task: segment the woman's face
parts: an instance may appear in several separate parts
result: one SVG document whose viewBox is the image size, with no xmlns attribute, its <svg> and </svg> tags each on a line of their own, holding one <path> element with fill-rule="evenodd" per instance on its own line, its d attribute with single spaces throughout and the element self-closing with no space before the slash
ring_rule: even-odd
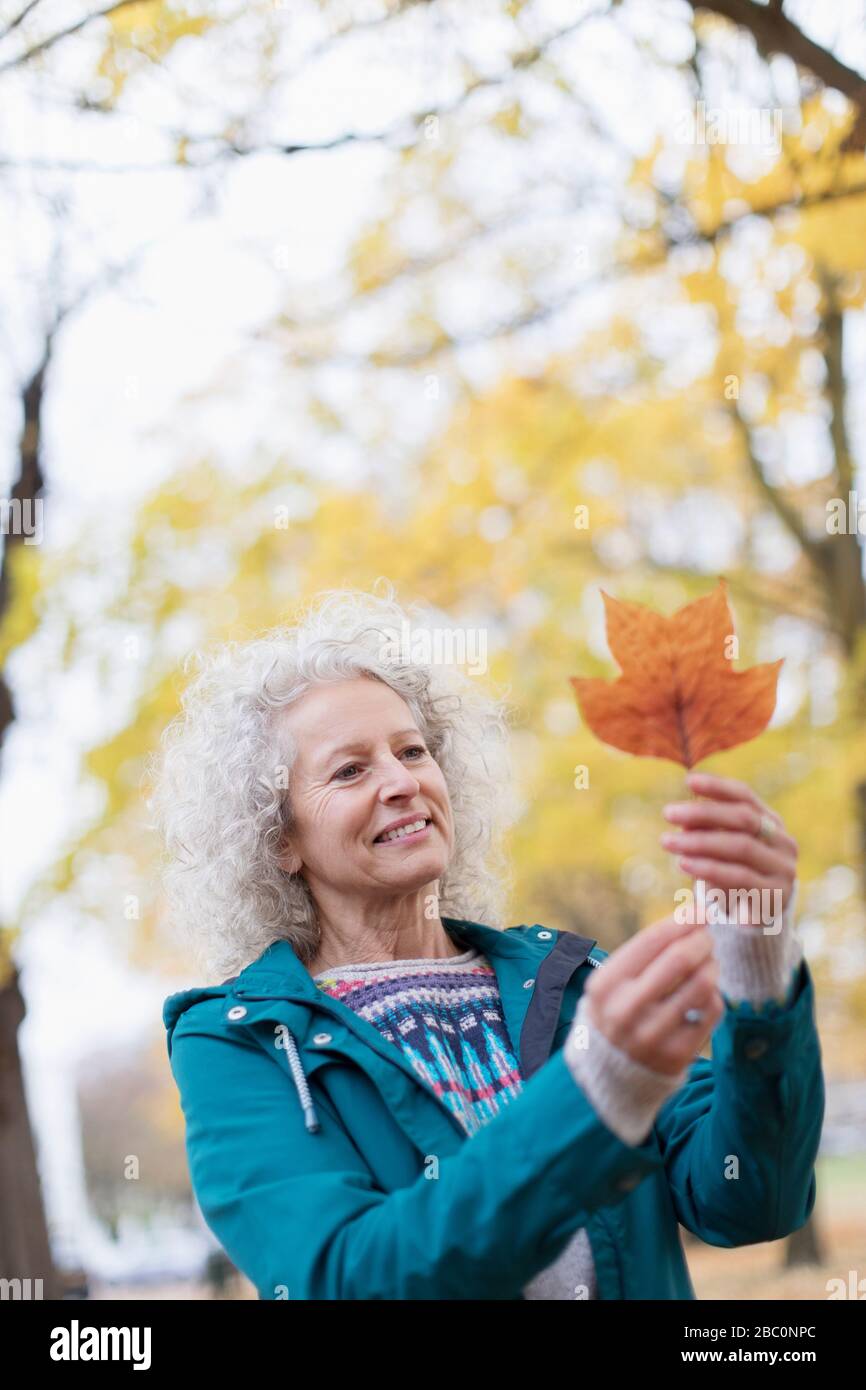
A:
<svg viewBox="0 0 866 1390">
<path fill-rule="evenodd" d="M 291 872 L 301 872 L 316 899 L 318 886 L 347 898 L 377 898 L 433 891 L 437 879 L 444 873 L 454 848 L 454 821 L 445 779 L 403 699 L 387 685 L 375 679 L 361 677 L 312 688 L 278 717 L 297 739 L 298 756 L 292 772 L 290 792 L 294 826 L 282 863 Z M 381 841 L 376 838 L 393 822 L 409 816 L 431 820 L 426 830 L 406 840 Z"/>
</svg>

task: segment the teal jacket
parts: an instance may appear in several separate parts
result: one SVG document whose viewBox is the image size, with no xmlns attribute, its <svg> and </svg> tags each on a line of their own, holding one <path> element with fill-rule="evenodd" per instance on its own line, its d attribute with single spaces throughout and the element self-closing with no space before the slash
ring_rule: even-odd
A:
<svg viewBox="0 0 866 1390">
<path fill-rule="evenodd" d="M 559 1255 L 578 1227 L 588 1231 L 601 1299 L 695 1299 L 677 1222 L 711 1245 L 729 1247 L 781 1238 L 805 1224 L 816 1198 L 815 1166 L 824 1112 L 824 1088 L 811 973 L 803 960 L 783 1004 L 728 1006 L 712 1037 L 712 1062 L 697 1055 L 682 1087 L 665 1101 L 644 1143 L 628 1146 L 606 1127 L 568 1070 L 561 1050 L 586 980 L 607 955 L 592 939 L 534 924 L 500 930 L 462 919 L 442 918 L 449 937 L 463 949 L 476 946 L 495 967 L 507 1027 L 526 1079 L 522 1091 L 471 1138 L 397 1047 L 343 1003 L 321 992 L 287 940 L 276 940 L 238 975 L 221 984 L 174 993 L 163 1004 L 168 1051 L 186 1122 L 186 1145 L 193 1191 L 205 1220 L 229 1256 L 265 1299 L 337 1300 L 522 1299 L 522 1287 Z"/>
</svg>

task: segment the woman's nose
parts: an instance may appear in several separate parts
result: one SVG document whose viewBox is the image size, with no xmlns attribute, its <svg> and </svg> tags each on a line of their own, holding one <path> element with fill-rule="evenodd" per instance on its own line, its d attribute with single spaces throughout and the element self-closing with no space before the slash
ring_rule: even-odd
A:
<svg viewBox="0 0 866 1390">
<path fill-rule="evenodd" d="M 382 782 L 383 791 L 387 790 L 391 794 L 410 794 L 416 792 L 420 785 L 419 779 L 403 764 L 395 761 L 392 765 L 388 766 L 383 773 Z"/>
</svg>

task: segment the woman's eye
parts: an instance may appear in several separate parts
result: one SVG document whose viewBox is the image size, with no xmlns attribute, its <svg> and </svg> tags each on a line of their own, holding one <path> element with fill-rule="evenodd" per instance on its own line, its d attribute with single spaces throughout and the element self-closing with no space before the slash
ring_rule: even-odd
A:
<svg viewBox="0 0 866 1390">
<path fill-rule="evenodd" d="M 418 752 L 423 756 L 427 754 L 427 748 L 418 744 L 405 749 L 403 753 L 414 752 Z M 357 768 L 358 764 L 350 764 L 345 767 L 335 774 L 335 779 L 342 780 L 348 780 L 343 777 L 343 773 L 350 772 L 353 768 Z"/>
</svg>

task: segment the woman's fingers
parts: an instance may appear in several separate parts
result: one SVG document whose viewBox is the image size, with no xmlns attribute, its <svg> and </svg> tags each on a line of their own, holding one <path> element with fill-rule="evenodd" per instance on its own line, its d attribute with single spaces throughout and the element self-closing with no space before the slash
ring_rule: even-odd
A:
<svg viewBox="0 0 866 1390">
<path fill-rule="evenodd" d="M 701 856 L 726 860 L 748 866 L 768 877 L 790 870 L 790 859 L 788 855 L 751 836 L 732 831 L 708 830 L 680 833 L 666 839 L 665 848 L 690 858 Z"/>
<path fill-rule="evenodd" d="M 704 829 L 740 831 L 749 838 L 756 839 L 761 825 L 761 814 L 768 814 L 775 824 L 771 842 L 758 838 L 758 844 L 796 858 L 798 854 L 798 843 L 785 829 L 780 816 L 768 808 L 745 802 L 701 798 L 693 801 L 671 803 L 663 809 L 665 818 L 673 823 L 671 833 L 687 833 Z"/>
<path fill-rule="evenodd" d="M 592 998 L 594 1017 L 612 1043 L 625 1048 L 638 1020 L 690 979 L 698 968 L 712 958 L 713 942 L 711 934 L 705 926 L 699 926 L 680 938 L 675 938 L 659 949 L 636 975 L 629 974 L 603 979 L 608 970 L 608 963 L 587 983 L 587 991 Z M 611 962 L 626 948 L 620 947 L 611 958 Z"/>
<path fill-rule="evenodd" d="M 707 883 L 712 883 L 718 888 L 742 888 L 742 884 L 747 883 L 760 892 L 771 892 L 777 887 L 784 899 L 785 884 L 781 878 L 767 878 L 761 874 L 755 873 L 751 866 L 726 859 L 710 859 L 708 855 L 684 855 L 682 859 L 677 860 L 678 865 L 693 878 L 702 878 Z"/>
<path fill-rule="evenodd" d="M 763 803 L 751 787 L 742 780 L 705 773 L 688 773 L 686 779 L 690 789 L 699 796 L 705 796 L 724 801 L 733 801 L 748 802 L 759 811 L 778 819 L 778 815 Z"/>
<path fill-rule="evenodd" d="M 667 946 L 642 974 L 640 980 L 641 993 L 637 996 L 641 1003 L 649 1004 L 661 1002 L 688 981 L 698 969 L 714 960 L 714 943 L 711 933 L 706 925 L 699 925 L 698 930 L 690 937 L 674 942 Z"/>
<path fill-rule="evenodd" d="M 700 923 L 680 921 L 672 914 L 642 929 L 609 955 L 601 969 L 594 972 L 586 987 L 587 991 L 600 998 L 605 997 L 623 981 L 635 978 L 673 942 L 686 937 L 700 929 Z"/>
<path fill-rule="evenodd" d="M 695 801 L 668 804 L 663 813 L 674 828 L 660 837 L 663 848 L 678 857 L 678 868 L 722 890 L 753 889 L 761 893 L 781 891 L 783 904 L 790 894 L 797 873 L 798 843 L 786 831 L 780 816 L 762 802 L 747 784 L 736 779 L 715 777 L 709 774 L 688 774 L 688 786 L 698 795 Z M 769 817 L 773 829 L 769 839 L 759 835 L 764 816 Z"/>
<path fill-rule="evenodd" d="M 714 958 L 704 964 L 672 994 L 656 1005 L 638 1025 L 633 1040 L 642 1049 L 656 1049 L 673 1040 L 673 1036 L 679 1028 L 690 1029 L 688 1038 L 697 1051 L 724 1011 L 724 1002 L 717 988 L 719 972 L 718 962 Z M 700 1025 L 688 1024 L 683 1020 L 686 1010 L 697 1007 L 704 1011 L 705 1017 Z"/>
<path fill-rule="evenodd" d="M 638 981 L 624 981 L 600 1017 L 592 1019 L 612 1043 L 645 1067 L 664 1074 L 675 1075 L 691 1062 L 708 1040 L 725 1011 L 725 1003 L 718 989 L 719 965 L 711 956 L 702 962 L 674 991 L 649 1003 L 639 1003 L 636 993 Z M 704 1016 L 699 1024 L 687 1023 L 684 1016 L 689 1008 L 699 1008 Z"/>
</svg>

